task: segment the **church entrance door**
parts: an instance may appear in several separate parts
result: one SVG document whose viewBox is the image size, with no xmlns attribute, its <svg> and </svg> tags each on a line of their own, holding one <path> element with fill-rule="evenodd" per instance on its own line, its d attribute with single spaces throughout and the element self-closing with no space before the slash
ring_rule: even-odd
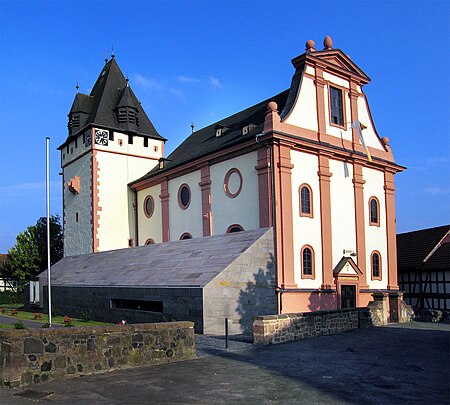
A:
<svg viewBox="0 0 450 405">
<path fill-rule="evenodd" d="M 356 307 L 356 285 L 342 285 L 341 288 L 341 308 L 352 308 Z"/>
</svg>

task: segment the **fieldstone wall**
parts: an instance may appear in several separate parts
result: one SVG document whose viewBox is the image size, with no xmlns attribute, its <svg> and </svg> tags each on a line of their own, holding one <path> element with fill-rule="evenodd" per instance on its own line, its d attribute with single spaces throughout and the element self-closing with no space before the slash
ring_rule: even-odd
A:
<svg viewBox="0 0 450 405">
<path fill-rule="evenodd" d="M 190 322 L 171 322 L 165 323 L 70 328 L 58 329 L 10 330 L 0 331 L 0 385 L 12 387 L 26 385 L 69 376 L 98 373 L 127 368 L 191 359 L 196 357 L 194 334 L 194 324 Z"/>
<path fill-rule="evenodd" d="M 443 323 L 450 323 L 450 311 L 448 310 L 421 309 L 414 308 L 414 320 L 424 322 Z"/>
<path fill-rule="evenodd" d="M 347 309 L 287 314 L 263 316 L 254 317 L 253 326 L 254 343 L 259 344 L 276 344 L 291 341 L 300 340 L 308 337 L 333 334 L 343 332 L 347 330 L 364 327 L 368 327 L 372 325 L 371 312 L 369 308 L 352 308 Z"/>
</svg>

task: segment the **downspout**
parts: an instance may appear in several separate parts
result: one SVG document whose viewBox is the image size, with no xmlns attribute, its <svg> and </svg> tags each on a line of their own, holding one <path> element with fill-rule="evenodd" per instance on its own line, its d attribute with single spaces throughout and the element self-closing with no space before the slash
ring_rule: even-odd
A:
<svg viewBox="0 0 450 405">
<path fill-rule="evenodd" d="M 135 234 L 135 245 L 136 247 L 139 246 L 138 220 L 137 205 L 137 191 L 134 189 L 130 187 L 130 188 L 133 193 L 133 212 L 134 216 Z"/>
<path fill-rule="evenodd" d="M 282 300 L 283 288 L 278 286 L 277 259 L 277 234 L 276 229 L 275 190 L 275 173 L 273 169 L 275 165 L 274 158 L 273 150 L 273 146 L 269 144 L 261 144 L 266 147 L 269 152 L 270 156 L 269 165 L 271 184 L 271 193 L 272 215 L 273 238 L 274 248 L 274 265 L 276 280 L 276 285 L 275 290 L 277 294 L 277 313 L 280 314 L 282 313 Z M 257 144 L 258 142 L 259 144 L 258 137 L 264 135 L 261 133 L 256 135 L 255 139 Z"/>
</svg>

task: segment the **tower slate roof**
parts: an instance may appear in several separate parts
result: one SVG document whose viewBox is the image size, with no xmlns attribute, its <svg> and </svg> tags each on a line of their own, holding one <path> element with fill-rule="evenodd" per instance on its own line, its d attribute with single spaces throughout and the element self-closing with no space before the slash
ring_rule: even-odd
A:
<svg viewBox="0 0 450 405">
<path fill-rule="evenodd" d="M 58 149 L 62 149 L 65 145 L 87 129 L 88 126 L 96 126 L 107 129 L 115 130 L 123 132 L 132 132 L 142 136 L 165 141 L 166 139 L 159 134 L 143 109 L 134 93 L 128 84 L 115 59 L 115 57 L 106 63 L 89 95 L 79 93 L 75 96 L 75 100 L 69 113 L 69 120 L 73 113 L 80 113 L 80 123 L 78 128 L 70 134 L 66 140 Z M 136 131 L 131 131 L 119 123 L 116 109 L 121 106 L 132 107 L 137 111 L 137 117 L 138 125 Z"/>
</svg>

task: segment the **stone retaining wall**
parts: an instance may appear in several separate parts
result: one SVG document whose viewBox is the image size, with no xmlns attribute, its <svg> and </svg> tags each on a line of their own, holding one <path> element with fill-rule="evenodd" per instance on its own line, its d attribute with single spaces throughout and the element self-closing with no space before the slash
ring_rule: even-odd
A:
<svg viewBox="0 0 450 405">
<path fill-rule="evenodd" d="M 69 376 L 98 373 L 127 368 L 191 359 L 196 357 L 194 334 L 194 324 L 190 322 L 171 322 L 163 323 L 71 328 L 57 329 L 13 330 L 0 331 L 0 386 L 21 386 Z"/>
<path fill-rule="evenodd" d="M 254 343 L 259 344 L 274 344 L 291 341 L 299 340 L 308 337 L 333 334 L 353 329 L 372 326 L 371 312 L 370 308 L 356 308 L 336 310 L 286 314 L 253 317 L 253 327 Z"/>
</svg>

